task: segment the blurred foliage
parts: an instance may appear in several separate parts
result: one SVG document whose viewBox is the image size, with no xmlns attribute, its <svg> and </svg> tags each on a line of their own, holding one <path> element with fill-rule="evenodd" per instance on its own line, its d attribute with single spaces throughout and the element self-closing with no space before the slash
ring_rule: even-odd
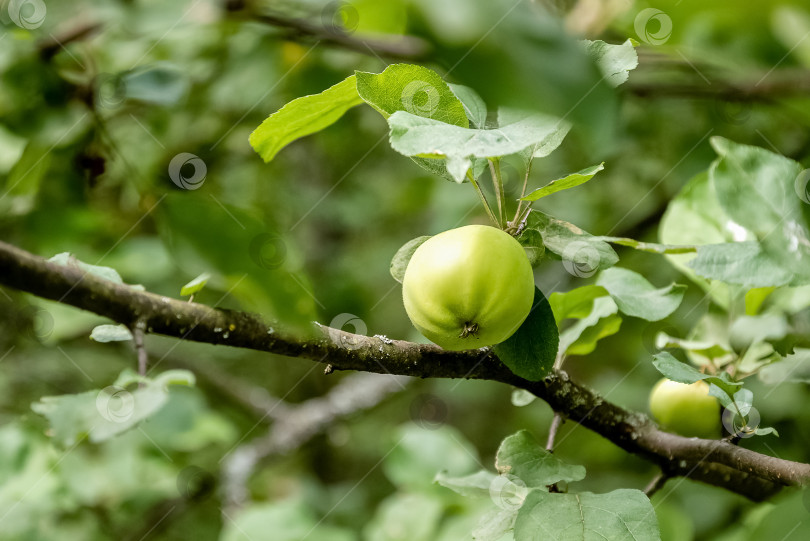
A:
<svg viewBox="0 0 810 541">
<path fill-rule="evenodd" d="M 362 46 L 357 51 L 261 21 L 259 14 L 274 13 L 353 39 L 364 36 L 405 48 L 393 35 L 407 33 L 430 46 L 418 59 L 451 81 L 478 89 L 488 105 L 521 105 L 569 119 L 575 128 L 559 150 L 532 169 L 536 187 L 602 161 L 606 169 L 585 186 L 538 202 L 536 207 L 594 233 L 657 241 L 657 224 L 669 200 L 714 159 L 710 135 L 764 147 L 810 166 L 810 100 L 800 95 L 731 100 L 707 92 L 729 82 L 751 92 L 784 76 L 810 78 L 810 11 L 802 0 L 762 2 L 702 1 L 515 1 L 355 0 L 346 5 L 323 1 L 99 0 L 27 3 L 0 1 L 0 239 L 46 257 L 69 251 L 85 262 L 116 268 L 125 282 L 171 297 L 204 271 L 211 276 L 194 301 L 218 307 L 248 309 L 304 330 L 312 318 L 324 324 L 351 313 L 372 333 L 417 341 L 387 267 L 397 248 L 412 238 L 487 219 L 473 190 L 429 175 L 385 144 L 388 126 L 371 108 L 356 108 L 320 134 L 294 142 L 266 166 L 248 145 L 248 136 L 269 114 L 296 97 L 319 92 L 358 70 L 379 73 L 392 58 Z M 189 368 L 198 376 L 198 387 L 172 389 L 167 405 L 135 429 L 107 441 L 60 447 L 51 440 L 45 420 L 29 408 L 42 397 L 102 389 L 136 361 L 130 343 L 95 343 L 88 335 L 104 318 L 0 288 L 0 540 L 217 539 L 280 539 L 462 539 L 475 526 L 480 508 L 432 482 L 438 469 L 464 475 L 492 463 L 500 439 L 522 428 L 543 436 L 552 413 L 540 400 L 518 409 L 510 404 L 511 389 L 490 382 L 418 381 L 369 412 L 338 421 L 293 454 L 263 461 L 250 480 L 248 505 L 232 515 L 222 510 L 222 463 L 234 449 L 268 431 L 259 416 L 215 383 L 220 372 L 294 403 L 324 394 L 340 376 L 321 377 L 310 362 L 147 337 L 152 369 Z M 664 540 L 806 539 L 810 533 L 808 496 L 796 491 L 757 505 L 722 490 L 678 479 L 653 498 Z M 664 322 L 628 318 L 565 364 L 571 375 L 624 406 L 646 412 L 649 388 L 660 378 L 650 361 L 659 331 L 682 337 L 714 310 L 702 288 L 691 284 L 679 309 Z M 644 487 L 655 468 L 574 423 L 565 423 L 558 436 L 558 455 L 589 470 L 576 489 L 597 492 Z M 773 389 L 751 380 L 760 413 L 782 436 L 745 440 L 746 446 L 769 455 L 810 461 L 810 412 L 806 385 L 787 382 Z M 640 66 L 617 91 L 611 88 L 575 43 L 582 37 L 622 44 L 628 37 L 640 42 Z M 623 265 L 649 278 L 657 288 L 685 278 L 660 257 L 616 246 Z M 593 282 L 570 275 L 557 261 L 545 260 L 536 270 L 538 284 L 547 296 Z M 438 398 L 446 415 L 427 425 L 416 406 L 426 392 Z M 645 84 L 685 86 L 695 91 L 675 98 L 633 91 Z M 507 194 L 516 199 L 523 181 L 517 166 L 503 163 Z M 647 7 L 662 10 L 672 30 L 658 19 L 638 22 Z M 793 293 L 771 299 L 774 304 L 797 302 Z M 201 161 L 172 161 L 185 152 Z"/>
</svg>

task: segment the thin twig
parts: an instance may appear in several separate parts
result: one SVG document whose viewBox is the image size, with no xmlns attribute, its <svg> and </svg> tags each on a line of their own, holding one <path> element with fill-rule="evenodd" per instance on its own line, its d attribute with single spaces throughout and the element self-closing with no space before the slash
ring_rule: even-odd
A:
<svg viewBox="0 0 810 541">
<path fill-rule="evenodd" d="M 371 39 L 352 36 L 348 30 L 315 24 L 303 19 L 286 17 L 277 13 L 255 13 L 238 11 L 233 14 L 245 20 L 252 20 L 285 30 L 285 39 L 297 41 L 315 41 L 367 55 L 392 59 L 409 60 L 418 60 L 426 57 L 431 49 L 430 45 L 426 40 L 412 36 L 391 36 L 395 39 Z"/>
<path fill-rule="evenodd" d="M 526 192 L 528 185 L 528 181 L 532 167 L 533 161 L 530 157 L 527 166 L 526 171 L 524 176 L 524 180 L 516 212 L 513 221 L 516 227 L 519 222 L 519 219 L 521 215 L 521 212 L 524 201 L 521 199 L 526 196 Z M 531 206 L 531 202 L 527 202 L 528 206 Z"/>
<path fill-rule="evenodd" d="M 561 413 L 555 411 L 549 431 L 546 446 L 546 450 L 551 453 L 554 451 L 554 445 L 556 436 L 559 429 L 564 422 L 564 419 Z"/>
<path fill-rule="evenodd" d="M 670 477 L 670 476 L 661 471 L 650 481 L 644 491 L 647 496 L 651 498 L 655 493 L 662 489 L 665 484 Z"/>
<path fill-rule="evenodd" d="M 134 344 L 136 351 L 138 363 L 138 374 L 145 377 L 148 361 L 148 356 L 144 344 L 144 338 L 146 327 L 146 323 L 144 319 L 140 319 L 132 326 L 131 330 L 134 340 Z"/>
</svg>

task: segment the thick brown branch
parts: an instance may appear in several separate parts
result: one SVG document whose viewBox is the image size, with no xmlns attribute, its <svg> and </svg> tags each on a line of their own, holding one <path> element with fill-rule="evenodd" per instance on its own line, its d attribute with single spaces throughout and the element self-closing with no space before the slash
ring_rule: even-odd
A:
<svg viewBox="0 0 810 541">
<path fill-rule="evenodd" d="M 269 326 L 256 315 L 215 309 L 141 291 L 88 274 L 76 266 L 60 266 L 0 241 L 0 284 L 91 311 L 127 325 L 143 319 L 149 332 L 201 342 L 247 348 L 327 363 L 337 370 L 354 370 L 421 377 L 460 378 L 494 380 L 528 390 L 549 403 L 553 410 L 603 436 L 622 448 L 657 463 L 668 476 L 685 476 L 734 491 L 755 500 L 765 499 L 784 486 L 802 485 L 810 481 L 810 465 L 767 456 L 721 441 L 686 438 L 661 431 L 649 418 L 606 401 L 596 393 L 570 380 L 564 371 L 555 371 L 542 381 L 531 382 L 515 376 L 488 350 L 449 352 L 435 346 L 357 335 L 321 326 L 313 337 L 303 338 Z"/>
</svg>

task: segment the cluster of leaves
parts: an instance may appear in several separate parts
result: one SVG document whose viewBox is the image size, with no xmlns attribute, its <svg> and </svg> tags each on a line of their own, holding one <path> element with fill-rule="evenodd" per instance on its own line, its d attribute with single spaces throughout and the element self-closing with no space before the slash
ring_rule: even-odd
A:
<svg viewBox="0 0 810 541">
<path fill-rule="evenodd" d="M 491 499 L 495 508 L 482 516 L 472 538 L 481 541 L 499 541 L 512 531 L 514 541 L 531 541 L 553 533 L 558 540 L 581 539 L 593 536 L 617 540 L 654 541 L 660 540 L 656 515 L 649 500 L 643 492 L 636 490 L 620 489 L 604 494 L 571 491 L 559 492 L 557 484 L 581 481 L 585 478 L 585 468 L 577 465 L 569 465 L 542 448 L 528 432 L 521 431 L 504 439 L 497 452 L 495 465 L 499 475 L 483 470 L 465 477 L 451 477 L 441 473 L 437 477 L 438 483 L 466 497 Z"/>
</svg>

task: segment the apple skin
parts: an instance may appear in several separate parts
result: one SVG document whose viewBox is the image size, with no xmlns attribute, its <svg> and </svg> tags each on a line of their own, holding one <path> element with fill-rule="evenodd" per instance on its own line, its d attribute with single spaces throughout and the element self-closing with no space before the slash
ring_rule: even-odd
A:
<svg viewBox="0 0 810 541">
<path fill-rule="evenodd" d="M 697 437 L 711 439 L 717 439 L 721 434 L 720 405 L 716 398 L 708 394 L 710 386 L 701 380 L 691 384 L 683 384 L 664 378 L 653 387 L 650 396 L 650 411 L 663 428 L 686 437 Z"/>
<path fill-rule="evenodd" d="M 511 235 L 497 228 L 481 225 L 470 225 L 441 233 L 429 239 L 416 249 L 407 266 L 403 281 L 403 303 L 413 325 L 427 338 L 447 350 L 464 350 L 494 345 L 505 341 L 519 328 L 530 312 L 534 296 L 534 279 L 531 266 L 523 248 Z"/>
</svg>

